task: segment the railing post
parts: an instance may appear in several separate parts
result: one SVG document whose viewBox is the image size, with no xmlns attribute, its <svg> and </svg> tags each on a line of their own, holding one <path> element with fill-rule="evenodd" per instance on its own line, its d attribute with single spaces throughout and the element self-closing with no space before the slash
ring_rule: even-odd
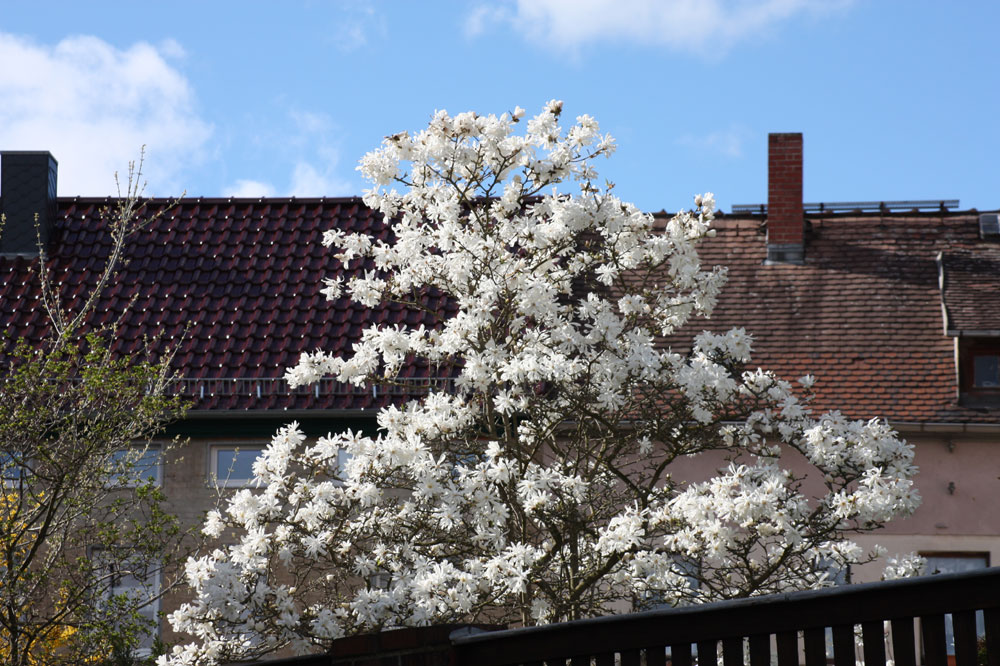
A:
<svg viewBox="0 0 1000 666">
<path fill-rule="evenodd" d="M 770 647 L 770 635 L 766 634 L 756 634 L 749 637 L 749 648 L 750 666 L 771 666 Z"/>
<path fill-rule="evenodd" d="M 786 631 L 776 634 L 776 644 L 777 650 L 778 666 L 799 666 L 799 657 L 798 634 L 796 631 Z"/>
<path fill-rule="evenodd" d="M 987 666 L 1000 666 L 1000 608 L 984 609 L 984 624 L 986 638 L 987 656 Z"/>
<path fill-rule="evenodd" d="M 855 648 L 854 629 L 853 625 L 837 625 L 832 628 L 833 636 L 834 660 L 835 666 L 855 666 L 856 661 L 855 654 Z"/>
<path fill-rule="evenodd" d="M 666 666 L 665 646 L 660 645 L 648 647 L 644 650 L 646 659 L 645 664 L 648 666 Z"/>
<path fill-rule="evenodd" d="M 947 666 L 947 662 L 944 615 L 940 614 L 922 616 L 920 620 L 924 651 L 924 666 Z"/>
<path fill-rule="evenodd" d="M 723 666 L 743 666 L 743 641 L 742 637 L 728 637 L 722 640 L 723 646 Z"/>
<path fill-rule="evenodd" d="M 891 620 L 891 627 L 893 654 L 895 666 L 916 666 L 914 619 L 909 617 L 897 618 Z"/>
<path fill-rule="evenodd" d="M 804 644 L 805 660 L 806 666 L 826 666 L 826 654 L 825 629 L 821 627 L 819 628 L 812 628 L 804 630 Z"/>
<path fill-rule="evenodd" d="M 621 661 L 621 666 L 640 666 L 641 662 L 641 657 L 640 652 L 637 648 L 632 650 L 625 650 L 620 653 Z"/>
<path fill-rule="evenodd" d="M 952 614 L 955 649 L 956 666 L 977 666 L 977 639 L 975 611 L 965 611 Z"/>
<path fill-rule="evenodd" d="M 880 621 L 864 622 L 862 626 L 863 646 L 863 653 L 865 666 L 885 666 L 886 661 L 885 644 L 884 623 Z"/>
<path fill-rule="evenodd" d="M 718 666 L 717 656 L 718 640 L 712 640 L 710 641 L 699 641 L 697 644 L 698 662 L 698 666 Z"/>
<path fill-rule="evenodd" d="M 692 666 L 692 651 L 690 643 L 672 644 L 671 647 L 671 660 L 672 666 Z"/>
</svg>

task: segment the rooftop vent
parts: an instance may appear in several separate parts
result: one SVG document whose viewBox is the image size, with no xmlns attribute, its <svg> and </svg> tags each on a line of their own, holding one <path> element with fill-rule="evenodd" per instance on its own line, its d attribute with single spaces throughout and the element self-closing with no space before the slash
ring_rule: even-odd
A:
<svg viewBox="0 0 1000 666">
<path fill-rule="evenodd" d="M 1000 214 L 994 213 L 989 213 L 985 214 L 980 214 L 979 219 L 980 236 L 984 239 L 990 238 L 995 239 L 1000 239 Z"/>
</svg>

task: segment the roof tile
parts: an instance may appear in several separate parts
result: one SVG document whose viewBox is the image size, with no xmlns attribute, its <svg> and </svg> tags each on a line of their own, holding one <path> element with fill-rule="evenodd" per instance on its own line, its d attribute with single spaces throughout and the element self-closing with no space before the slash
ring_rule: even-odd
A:
<svg viewBox="0 0 1000 666">
<path fill-rule="evenodd" d="M 955 404 L 953 341 L 944 334 L 941 298 L 955 327 L 1000 329 L 1000 290 L 992 289 L 1000 262 L 1000 246 L 980 242 L 976 214 L 948 214 L 942 216 L 828 216 L 811 219 L 804 265 L 764 265 L 766 250 L 759 219 L 723 217 L 717 221 L 718 235 L 702 244 L 703 263 L 728 265 L 730 278 L 711 320 L 699 320 L 669 342 L 678 349 L 687 349 L 693 331 L 744 326 L 755 336 L 754 362 L 792 380 L 808 372 L 817 375 L 815 406 L 821 409 L 837 408 L 854 417 L 884 417 L 899 421 L 1000 423 L 1000 410 L 971 410 Z M 301 353 L 319 348 L 347 355 L 366 324 L 418 326 L 453 311 L 453 305 L 438 293 L 428 292 L 423 305 L 433 314 L 391 306 L 372 311 L 343 298 L 330 302 L 321 295 L 322 277 L 349 276 L 365 267 L 346 269 L 320 244 L 322 233 L 333 226 L 386 239 L 390 235 L 381 217 L 356 198 L 339 199 L 186 199 L 153 223 L 128 248 L 129 263 L 98 305 L 99 323 L 113 323 L 133 296 L 138 297 L 115 342 L 117 354 L 134 354 L 151 331 L 181 341 L 174 363 L 197 410 L 372 409 L 406 399 L 403 394 L 321 382 L 320 389 L 287 390 L 281 377 Z M 50 255 L 51 266 L 66 298 L 80 298 L 93 284 L 108 250 L 99 213 L 109 199 L 61 199 Z M 44 328 L 29 260 L 0 257 L 0 322 L 25 337 L 41 336 Z M 430 369 L 411 363 L 400 374 L 411 381 L 428 377 Z M 945 292 L 938 287 L 938 253 L 943 253 Z M 146 205 L 150 214 L 164 209 L 166 200 L 152 200 Z"/>
<path fill-rule="evenodd" d="M 677 350 L 689 349 L 691 335 L 704 327 L 717 332 L 741 325 L 755 336 L 753 363 L 792 380 L 808 372 L 816 375 L 814 408 L 837 409 L 857 418 L 883 417 L 898 421 L 929 422 L 1000 422 L 1000 410 L 972 410 L 956 404 L 954 342 L 944 333 L 936 256 L 944 251 L 946 274 L 954 277 L 949 287 L 946 280 L 945 301 L 955 322 L 1000 330 L 1000 290 L 993 288 L 1000 258 L 1000 247 L 979 241 L 977 215 L 965 214 L 901 216 L 830 216 L 812 219 L 812 231 L 807 233 L 804 265 L 764 265 L 764 241 L 752 232 L 757 221 L 729 217 L 719 220 L 717 237 L 704 241 L 700 251 L 704 265 L 727 264 L 729 279 L 711 319 L 695 321 L 669 341 Z"/>
</svg>

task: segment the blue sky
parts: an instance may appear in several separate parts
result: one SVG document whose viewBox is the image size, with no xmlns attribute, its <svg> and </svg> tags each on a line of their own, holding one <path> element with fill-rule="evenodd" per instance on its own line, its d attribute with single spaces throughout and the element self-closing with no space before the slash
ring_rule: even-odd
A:
<svg viewBox="0 0 1000 666">
<path fill-rule="evenodd" d="M 621 197 L 651 211 L 689 207 L 695 193 L 714 190 L 722 207 L 766 201 L 766 133 L 801 130 L 805 144 L 805 200 L 827 201 L 961 198 L 962 208 L 1000 208 L 1000 47 L 1000 2 L 905 0 L 508 0 L 453 2 L 380 1 L 102 2 L 0 0 L 0 149 L 48 149 L 60 160 L 60 196 L 111 194 L 113 177 L 146 143 L 148 191 L 156 195 L 353 195 L 365 186 L 353 168 L 363 153 L 377 146 L 383 136 L 424 126 L 435 109 L 500 113 L 520 105 L 533 114 L 550 98 L 563 99 L 567 114 L 591 113 L 620 143 L 615 157 L 599 166 Z"/>
</svg>

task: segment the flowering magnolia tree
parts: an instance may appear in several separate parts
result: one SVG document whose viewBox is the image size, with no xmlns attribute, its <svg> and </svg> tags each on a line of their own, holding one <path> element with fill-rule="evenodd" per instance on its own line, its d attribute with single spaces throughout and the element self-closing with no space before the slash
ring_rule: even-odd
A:
<svg viewBox="0 0 1000 666">
<path fill-rule="evenodd" d="M 323 237 L 344 267 L 365 261 L 373 269 L 344 283 L 327 279 L 325 293 L 332 299 L 345 292 L 368 307 L 396 302 L 418 310 L 428 289 L 451 296 L 457 311 L 431 328 L 369 327 L 349 359 L 311 352 L 285 375 L 293 386 L 329 376 L 359 386 L 390 381 L 404 364 L 423 362 L 453 380 L 419 400 L 380 411 L 378 437 L 347 432 L 308 442 L 294 423 L 279 432 L 253 468 L 261 489 L 240 490 L 204 526 L 207 535 L 237 534 L 237 542 L 186 564 L 194 599 L 170 616 L 175 629 L 195 635 L 198 642 L 176 647 L 165 663 L 182 664 L 251 657 L 288 645 L 305 649 L 350 634 L 394 626 L 475 620 L 532 624 L 605 614 L 647 603 L 688 603 L 823 586 L 832 570 L 877 557 L 850 540 L 914 509 L 912 450 L 881 421 L 851 422 L 838 413 L 815 415 L 808 408 L 808 376 L 800 398 L 788 382 L 750 365 L 751 339 L 743 329 L 696 335 L 689 353 L 675 352 L 661 341 L 694 318 L 711 314 L 726 271 L 700 265 L 696 245 L 712 234 L 713 197 L 696 197 L 696 209 L 660 223 L 597 185 L 593 159 L 611 154 L 615 144 L 585 115 L 566 131 L 560 127 L 561 103 L 551 102 L 517 134 L 524 110 L 498 116 L 437 113 L 423 132 L 392 136 L 361 161 L 360 171 L 374 183 L 364 201 L 394 222 L 389 244 L 333 229 Z M 713 479 L 692 483 L 672 475 L 675 462 L 708 452 L 727 462 Z M 786 456 L 812 467 L 809 484 L 782 464 Z"/>
</svg>

